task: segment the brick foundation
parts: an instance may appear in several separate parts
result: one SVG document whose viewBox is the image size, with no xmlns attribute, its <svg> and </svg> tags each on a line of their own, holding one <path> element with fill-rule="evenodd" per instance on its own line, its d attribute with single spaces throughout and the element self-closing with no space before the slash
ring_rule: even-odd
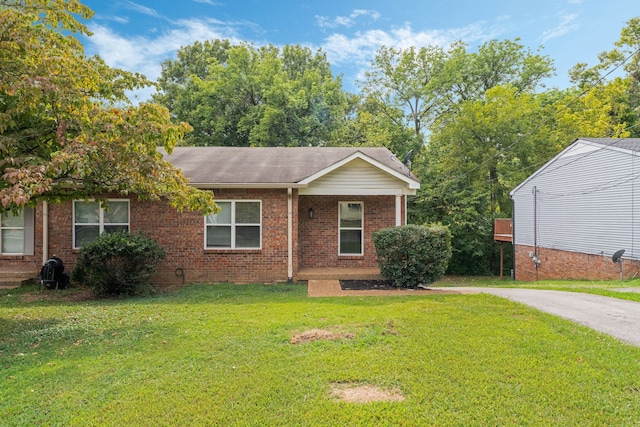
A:
<svg viewBox="0 0 640 427">
<path fill-rule="evenodd" d="M 583 280 L 615 280 L 620 278 L 620 271 L 619 264 L 613 263 L 610 256 L 595 255 L 542 248 L 538 248 L 538 256 L 540 263 L 537 270 L 529 254 L 535 250 L 532 246 L 515 245 L 515 280 L 529 281 L 553 279 L 558 280 L 574 279 Z M 622 259 L 623 278 L 630 278 L 636 275 L 640 275 L 640 261 Z"/>
</svg>

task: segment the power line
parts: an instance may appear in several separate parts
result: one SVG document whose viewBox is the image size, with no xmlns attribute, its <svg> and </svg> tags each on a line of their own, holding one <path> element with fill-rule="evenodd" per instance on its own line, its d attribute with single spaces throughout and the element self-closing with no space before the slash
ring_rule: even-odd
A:
<svg viewBox="0 0 640 427">
<path fill-rule="evenodd" d="M 607 77 L 616 71 L 633 57 L 640 52 L 640 48 L 629 55 L 612 69 L 603 75 L 599 77 L 597 81 L 591 86 L 585 89 L 576 96 L 552 116 L 546 118 L 536 127 L 536 131 L 544 125 L 562 112 L 566 110 L 593 89 L 600 85 Z M 457 176 L 456 179 L 463 179 L 475 171 L 497 158 L 502 153 L 497 153 L 492 156 L 465 173 Z M 531 130 L 529 133 L 523 134 L 519 134 L 517 138 L 514 142 L 503 149 L 505 151 L 510 149 L 523 141 L 527 137 L 532 135 Z"/>
</svg>

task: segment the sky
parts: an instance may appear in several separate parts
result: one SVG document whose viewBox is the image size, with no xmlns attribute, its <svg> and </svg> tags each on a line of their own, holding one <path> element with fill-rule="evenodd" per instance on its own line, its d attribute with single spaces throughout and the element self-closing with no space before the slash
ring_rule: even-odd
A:
<svg viewBox="0 0 640 427">
<path fill-rule="evenodd" d="M 334 74 L 342 76 L 344 90 L 359 92 L 357 81 L 362 78 L 380 46 L 407 48 L 434 45 L 446 47 L 455 41 L 463 41 L 473 50 L 487 41 L 520 39 L 520 43 L 531 50 L 548 56 L 554 61 L 556 76 L 544 82 L 546 87 L 567 88 L 570 84 L 567 73 L 577 63 L 596 64 L 598 52 L 612 50 L 627 20 L 640 15 L 640 3 L 636 0 L 438 0 L 123 0 L 83 0 L 96 13 L 87 25 L 94 35 L 84 40 L 86 54 L 99 54 L 110 66 L 141 73 L 154 80 L 160 76 L 162 61 L 175 58 L 178 48 L 209 39 L 228 39 L 234 43 L 246 41 L 256 46 L 298 44 L 325 51 Z M 140 100 L 146 100 L 152 92 L 148 90 L 133 95 Z"/>
</svg>

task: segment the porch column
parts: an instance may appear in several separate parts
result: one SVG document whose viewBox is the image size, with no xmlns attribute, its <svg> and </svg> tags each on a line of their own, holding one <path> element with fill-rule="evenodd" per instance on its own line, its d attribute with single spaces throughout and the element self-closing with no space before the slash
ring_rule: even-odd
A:
<svg viewBox="0 0 640 427">
<path fill-rule="evenodd" d="M 402 196 L 400 195 L 396 195 L 395 198 L 395 225 L 397 226 L 401 226 L 402 224 Z"/>
<path fill-rule="evenodd" d="M 288 188 L 287 191 L 287 231 L 287 249 L 288 277 L 288 281 L 290 284 L 293 280 L 293 235 L 292 202 L 292 188 Z"/>
<path fill-rule="evenodd" d="M 48 222 L 49 224 L 48 215 L 48 202 L 44 201 L 42 204 L 43 219 L 42 230 L 42 255 L 43 259 L 41 264 L 44 265 L 48 259 L 49 235 L 49 231 Z"/>
</svg>

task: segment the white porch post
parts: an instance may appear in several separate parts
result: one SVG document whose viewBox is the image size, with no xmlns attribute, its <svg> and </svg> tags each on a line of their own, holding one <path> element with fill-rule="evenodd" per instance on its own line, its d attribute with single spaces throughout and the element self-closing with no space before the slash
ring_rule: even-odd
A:
<svg viewBox="0 0 640 427">
<path fill-rule="evenodd" d="M 48 224 L 48 201 L 42 202 L 43 217 L 42 222 L 43 220 L 42 250 L 42 254 L 43 260 L 42 265 L 44 265 L 48 259 L 48 239 L 49 235 Z"/>
<path fill-rule="evenodd" d="M 290 284 L 293 280 L 293 234 L 292 201 L 292 188 L 288 188 L 287 191 L 287 228 L 288 226 L 287 235 L 287 247 L 288 277 L 288 281 Z"/>
<path fill-rule="evenodd" d="M 396 226 L 401 226 L 402 224 L 402 196 L 400 195 L 396 195 L 395 198 L 395 208 L 396 212 L 395 217 Z"/>
</svg>

